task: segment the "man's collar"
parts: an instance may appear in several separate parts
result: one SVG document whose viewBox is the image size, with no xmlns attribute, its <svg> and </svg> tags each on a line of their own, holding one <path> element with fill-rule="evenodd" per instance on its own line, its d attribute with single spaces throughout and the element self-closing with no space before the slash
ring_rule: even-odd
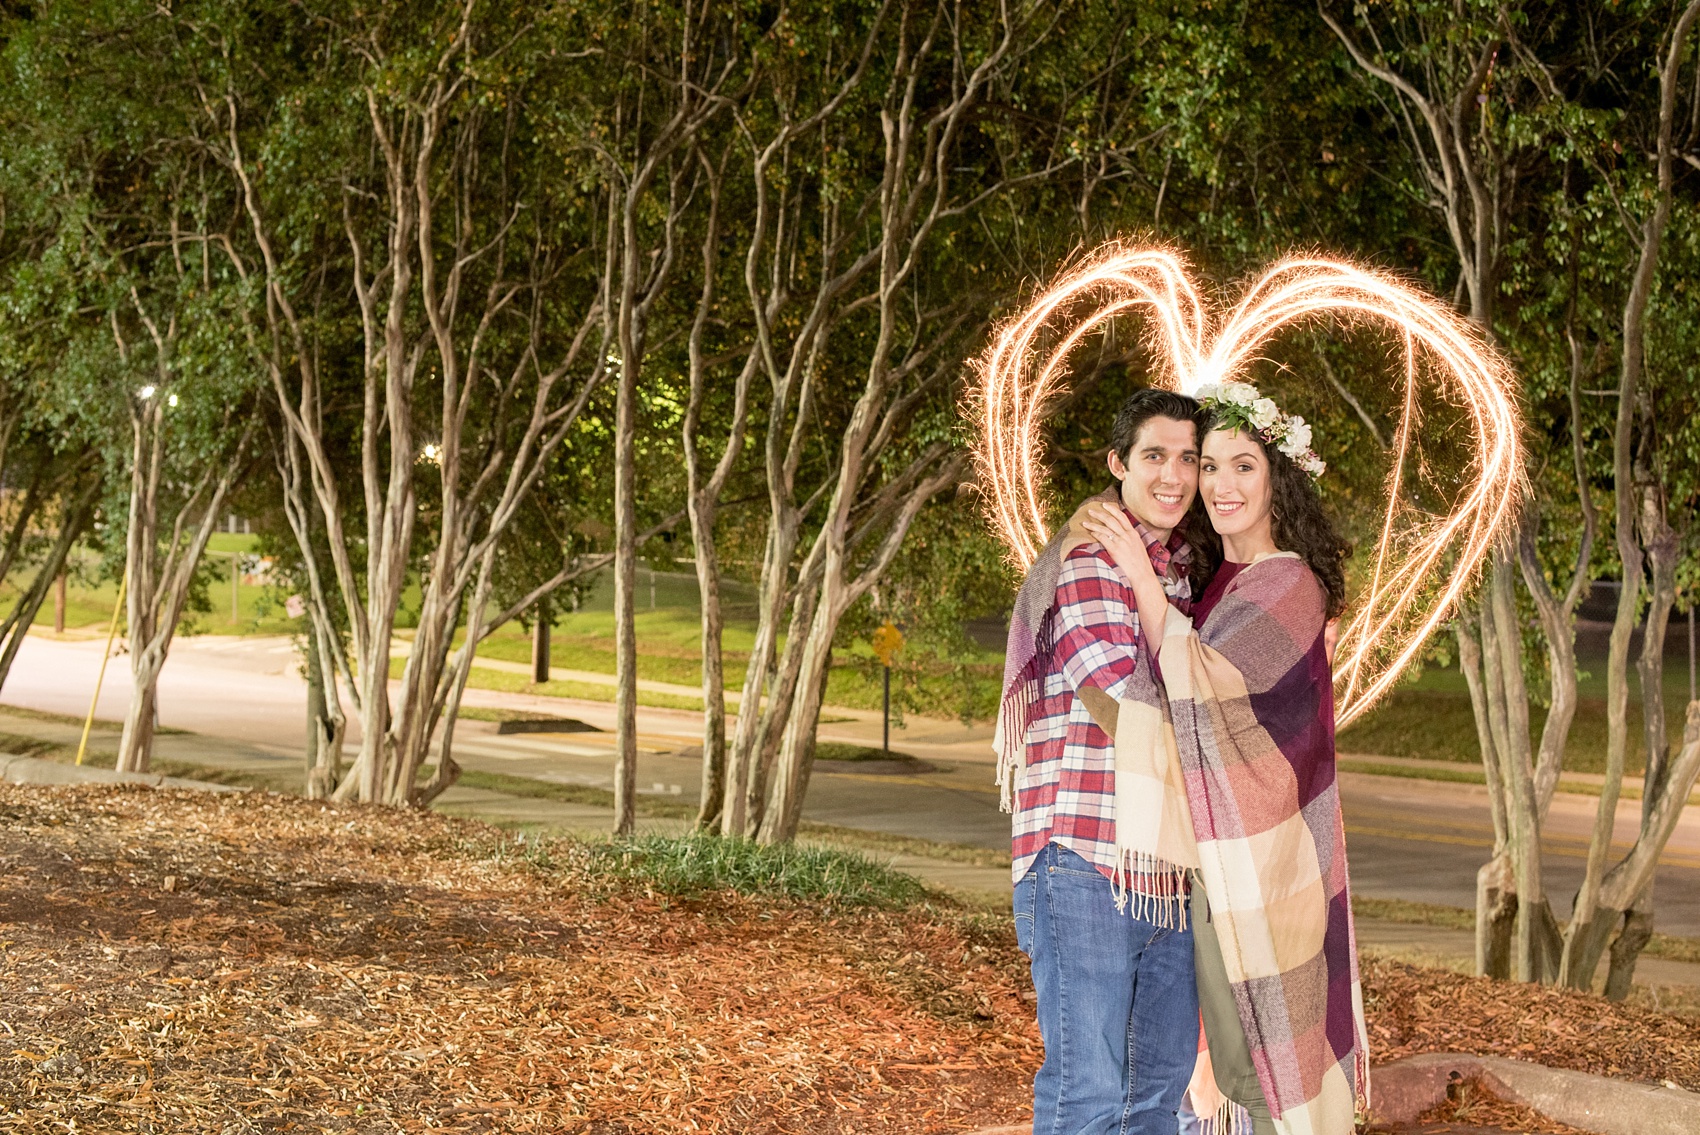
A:
<svg viewBox="0 0 1700 1135">
<path fill-rule="evenodd" d="M 1171 531 L 1167 540 L 1162 540 L 1126 507 L 1125 502 L 1118 502 L 1150 555 L 1159 575 L 1166 575 L 1172 563 L 1175 570 L 1184 573 L 1194 550 L 1184 537 L 1185 517 Z"/>
<path fill-rule="evenodd" d="M 1132 524 L 1136 532 L 1147 549 L 1161 548 L 1172 554 L 1179 552 L 1183 548 L 1189 547 L 1184 535 L 1186 521 L 1184 517 L 1170 533 L 1166 540 L 1161 539 L 1122 503 L 1121 509 Z"/>
</svg>

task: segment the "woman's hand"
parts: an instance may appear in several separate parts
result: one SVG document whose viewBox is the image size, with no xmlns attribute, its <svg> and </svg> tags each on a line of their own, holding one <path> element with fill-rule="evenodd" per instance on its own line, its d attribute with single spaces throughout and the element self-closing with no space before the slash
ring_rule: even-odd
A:
<svg viewBox="0 0 1700 1135">
<path fill-rule="evenodd" d="M 1155 655 L 1164 633 L 1169 605 L 1162 582 L 1158 578 L 1147 551 L 1136 530 L 1119 507 L 1102 502 L 1094 502 L 1082 519 L 1082 528 L 1103 545 L 1132 591 L 1141 626 L 1151 628 L 1149 648 Z"/>
<path fill-rule="evenodd" d="M 1143 542 L 1120 508 L 1100 501 L 1088 506 L 1081 523 L 1085 531 L 1102 544 L 1129 585 L 1137 591 L 1145 580 L 1156 581 L 1155 571 Z"/>
</svg>

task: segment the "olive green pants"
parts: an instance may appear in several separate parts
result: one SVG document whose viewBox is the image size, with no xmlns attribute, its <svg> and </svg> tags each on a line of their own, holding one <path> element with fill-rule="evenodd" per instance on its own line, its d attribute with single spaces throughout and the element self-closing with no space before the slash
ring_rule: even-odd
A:
<svg viewBox="0 0 1700 1135">
<path fill-rule="evenodd" d="M 1193 929 L 1198 994 L 1216 1085 L 1227 1098 L 1245 1108 L 1252 1118 L 1254 1135 L 1275 1135 L 1276 1129 L 1258 1079 L 1235 1002 L 1201 878 L 1193 872 L 1190 917 Z"/>
</svg>

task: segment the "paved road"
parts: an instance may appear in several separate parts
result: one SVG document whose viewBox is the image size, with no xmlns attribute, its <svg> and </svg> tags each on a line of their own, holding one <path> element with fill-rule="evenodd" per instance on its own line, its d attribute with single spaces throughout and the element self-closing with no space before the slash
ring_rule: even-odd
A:
<svg viewBox="0 0 1700 1135">
<path fill-rule="evenodd" d="M 1454 783 L 1343 773 L 1341 781 L 1355 891 L 1361 894 L 1470 907 L 1474 902 L 1474 875 L 1492 842 L 1485 788 Z M 874 774 L 854 765 L 818 765 L 806 802 L 805 817 L 823 823 L 999 848 L 1007 845 L 1008 819 L 997 809 L 988 729 L 914 718 L 894 736 L 894 746 L 929 762 L 937 770 L 921 775 Z M 304 736 L 304 688 L 288 640 L 207 637 L 179 640 L 161 677 L 161 723 L 204 736 L 174 739 L 174 747 L 215 749 L 237 741 L 252 758 L 276 760 L 283 775 L 298 759 Z M 611 734 L 498 735 L 489 723 L 466 721 L 457 726 L 456 754 L 465 766 L 569 783 L 611 787 Z M 5 703 L 78 716 L 86 711 L 102 644 L 30 637 L 3 692 Z M 700 781 L 698 763 L 677 753 L 698 740 L 698 716 L 684 711 L 640 708 L 639 792 L 694 801 Z M 1700 937 L 1700 809 L 1690 809 L 1665 853 L 1657 886 L 1660 930 Z M 1596 803 L 1593 797 L 1560 794 L 1553 804 L 1545 847 L 1548 886 L 1562 919 L 1580 876 Z M 571 715 L 601 729 L 613 727 L 610 704 L 468 690 L 467 703 Z M 878 743 L 877 714 L 834 711 L 820 736 L 860 744 Z M 129 697 L 123 657 L 113 660 L 98 716 L 120 720 Z M 1638 822 L 1638 803 L 1625 801 L 1618 810 L 1616 839 L 1626 847 Z"/>
</svg>

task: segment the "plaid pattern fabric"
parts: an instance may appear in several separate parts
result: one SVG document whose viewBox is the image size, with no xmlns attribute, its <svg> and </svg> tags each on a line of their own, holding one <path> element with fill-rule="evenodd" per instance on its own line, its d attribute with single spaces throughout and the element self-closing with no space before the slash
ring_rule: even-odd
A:
<svg viewBox="0 0 1700 1135">
<path fill-rule="evenodd" d="M 1201 627 L 1171 613 L 1161 646 L 1163 667 L 1204 885 L 1225 968 L 1259 1081 L 1281 1135 L 1349 1135 L 1368 1094 L 1367 1042 L 1351 912 L 1344 831 L 1336 785 L 1332 681 L 1324 643 L 1325 595 L 1308 566 L 1290 552 L 1254 560 L 1231 581 Z"/>
<path fill-rule="evenodd" d="M 1090 687 L 1119 702 L 1129 694 L 1128 683 L 1150 658 L 1141 659 L 1141 636 L 1132 595 L 1103 546 L 1093 542 L 1078 544 L 1064 555 L 1042 636 L 1049 640 L 1038 656 L 1037 695 L 1028 711 L 1024 767 L 1015 781 L 1012 833 L 1012 879 L 1018 883 L 1047 843 L 1054 841 L 1069 848 L 1113 879 L 1118 861 L 1115 816 L 1115 743 L 1089 712 L 1077 692 Z M 1185 603 L 1184 555 L 1176 556 L 1186 546 L 1177 533 L 1165 545 L 1129 514 L 1159 573 L 1178 585 L 1176 600 Z M 1129 884 L 1136 893 L 1142 889 L 1137 878 Z"/>
</svg>

